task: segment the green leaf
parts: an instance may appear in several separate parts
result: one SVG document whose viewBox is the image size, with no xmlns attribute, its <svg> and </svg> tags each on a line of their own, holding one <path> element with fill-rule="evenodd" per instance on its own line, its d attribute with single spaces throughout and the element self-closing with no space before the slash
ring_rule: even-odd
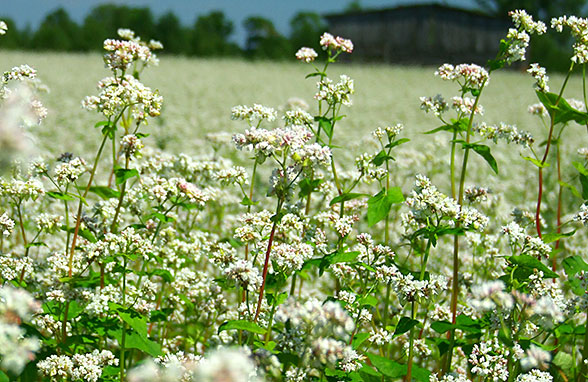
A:
<svg viewBox="0 0 588 382">
<path fill-rule="evenodd" d="M 361 306 L 367 305 L 373 307 L 377 306 L 379 304 L 379 300 L 375 297 L 371 295 L 368 295 L 364 297 L 357 300 L 357 303 Z"/>
<path fill-rule="evenodd" d="M 574 121 L 581 125 L 586 125 L 588 122 L 588 113 L 582 112 L 575 109 L 562 97 L 555 93 L 536 91 L 537 96 L 542 104 L 545 106 L 549 113 L 553 118 L 555 124 L 566 123 L 570 121 Z"/>
<path fill-rule="evenodd" d="M 573 236 L 577 230 L 573 230 L 573 231 L 565 233 L 558 233 L 556 232 L 544 234 L 542 238 L 543 242 L 547 244 L 550 243 L 557 241 L 563 238 Z"/>
<path fill-rule="evenodd" d="M 327 256 L 330 265 L 331 264 L 340 263 L 353 262 L 359 256 L 360 252 L 358 251 L 353 251 L 351 252 L 337 252 L 331 255 Z"/>
<path fill-rule="evenodd" d="M 42 242 L 31 242 L 33 243 L 29 243 L 24 247 L 26 248 L 37 247 L 41 246 L 48 247 L 46 243 Z"/>
<path fill-rule="evenodd" d="M 89 192 L 91 192 L 97 195 L 106 200 L 112 198 L 118 198 L 120 195 L 119 191 L 115 190 L 112 189 L 106 186 L 94 186 L 90 187 Z"/>
<path fill-rule="evenodd" d="M 588 169 L 585 168 L 583 164 L 574 161 L 572 164 L 577 170 L 580 174 L 587 176 L 588 176 Z"/>
<path fill-rule="evenodd" d="M 10 382 L 9 376 L 4 373 L 4 372 L 0 370 L 0 382 Z"/>
<path fill-rule="evenodd" d="M 119 185 L 125 182 L 130 178 L 135 177 L 140 175 L 136 169 L 130 169 L 118 168 L 114 170 L 114 172 L 116 180 L 116 184 Z"/>
<path fill-rule="evenodd" d="M 99 121 L 101 122 L 97 122 L 94 126 L 96 128 L 104 126 L 107 126 L 111 123 L 108 121 Z"/>
<path fill-rule="evenodd" d="M 390 143 L 385 146 L 387 148 L 392 148 L 408 142 L 411 140 L 408 138 L 401 138 Z"/>
<path fill-rule="evenodd" d="M 317 179 L 311 180 L 307 178 L 303 178 L 299 183 L 300 190 L 299 195 L 301 198 L 305 197 L 309 195 L 316 190 L 317 187 L 322 183 L 322 179 Z"/>
<path fill-rule="evenodd" d="M 335 252 L 325 256 L 320 260 L 319 267 L 321 274 L 329 266 L 336 263 L 340 263 L 351 262 L 355 261 L 358 256 L 361 252 L 355 251 L 351 252 Z"/>
<path fill-rule="evenodd" d="M 567 188 L 572 192 L 572 194 L 578 198 L 583 198 L 579 191 L 572 185 L 568 183 L 561 181 L 558 182 L 560 186 Z"/>
<path fill-rule="evenodd" d="M 588 200 L 588 176 L 585 175 L 580 173 L 579 178 L 582 188 L 582 193 L 581 197 L 585 200 Z"/>
<path fill-rule="evenodd" d="M 399 378 L 405 376 L 407 373 L 407 365 L 398 363 L 390 359 L 373 354 L 368 354 L 368 358 L 369 358 L 373 366 L 385 376 L 392 378 Z M 427 382 L 429 381 L 430 372 L 429 371 L 419 367 L 417 365 L 413 365 L 412 373 L 412 377 L 418 381 Z"/>
<path fill-rule="evenodd" d="M 385 150 L 382 150 L 372 159 L 371 164 L 372 162 L 375 166 L 379 166 L 381 165 L 386 161 L 390 159 L 395 159 L 391 156 L 389 156 Z"/>
<path fill-rule="evenodd" d="M 329 138 L 333 138 L 333 126 L 331 122 L 328 118 L 323 117 L 319 117 L 318 120 L 320 128 L 325 131 L 325 132 Z"/>
<path fill-rule="evenodd" d="M 497 163 L 495 159 L 492 155 L 489 147 L 485 145 L 473 143 L 468 143 L 462 140 L 455 140 L 456 143 L 461 143 L 463 149 L 471 149 L 482 157 L 489 165 L 494 172 L 498 175 L 498 170 Z"/>
<path fill-rule="evenodd" d="M 545 278 L 559 278 L 559 276 L 545 265 L 539 261 L 539 260 L 532 256 L 526 255 L 521 255 L 519 256 L 512 256 L 507 259 L 508 261 L 521 267 L 530 269 L 531 270 L 536 269 L 543 272 Z"/>
<path fill-rule="evenodd" d="M 543 163 L 535 158 L 523 156 L 521 155 L 523 159 L 528 161 L 532 163 L 539 168 L 544 168 L 549 167 L 549 163 Z"/>
<path fill-rule="evenodd" d="M 218 327 L 218 333 L 227 330 L 245 330 L 254 333 L 261 334 L 265 334 L 266 330 L 260 327 L 255 323 L 250 321 L 244 320 L 231 320 L 225 322 Z"/>
<path fill-rule="evenodd" d="M 175 221 L 175 220 L 173 217 L 165 215 L 161 213 L 157 212 L 154 212 L 150 214 L 149 213 L 148 218 L 155 218 L 163 223 L 167 223 Z"/>
<path fill-rule="evenodd" d="M 78 234 L 84 238 L 92 243 L 96 243 L 98 241 L 97 240 L 94 235 L 90 230 L 86 229 L 78 228 Z M 67 232 L 74 233 L 76 228 L 72 227 L 67 227 L 63 224 L 61 227 L 62 230 Z"/>
<path fill-rule="evenodd" d="M 127 330 L 125 338 L 125 348 L 130 349 L 138 349 L 151 356 L 156 357 L 162 354 L 160 345 L 144 336 L 139 335 L 136 331 L 131 330 Z M 122 328 L 108 330 L 108 335 L 114 337 L 121 345 L 122 341 Z"/>
<path fill-rule="evenodd" d="M 431 323 L 431 328 L 436 331 L 436 332 L 441 334 L 446 332 L 454 328 L 454 325 L 449 322 L 445 321 L 434 321 L 436 322 Z"/>
<path fill-rule="evenodd" d="M 253 206 L 259 204 L 259 201 L 255 202 L 251 200 L 248 196 L 244 196 L 240 204 L 246 206 Z"/>
<path fill-rule="evenodd" d="M 165 281 L 169 283 L 173 282 L 174 280 L 172 273 L 165 269 L 156 269 L 150 273 L 152 274 L 150 275 L 158 276 L 162 278 Z"/>
<path fill-rule="evenodd" d="M 404 201 L 401 189 L 398 187 L 391 187 L 387 194 L 385 188 L 368 200 L 368 210 L 367 214 L 368 220 L 368 225 L 371 227 L 388 216 L 392 204 Z"/>
<path fill-rule="evenodd" d="M 315 72 L 311 73 L 305 76 L 305 79 L 317 76 L 322 76 L 320 75 L 326 76 L 326 73 L 322 72 Z"/>
<path fill-rule="evenodd" d="M 329 205 L 331 206 L 338 203 L 346 201 L 363 197 L 371 195 L 364 193 L 345 193 L 336 197 L 331 200 Z"/>
<path fill-rule="evenodd" d="M 67 201 L 71 201 L 76 199 L 75 198 L 73 195 L 67 193 L 52 191 L 45 193 L 50 197 L 56 199 Z"/>
<path fill-rule="evenodd" d="M 419 324 L 419 321 L 412 319 L 408 317 L 402 317 L 399 321 L 396 327 L 396 329 L 394 333 L 394 336 L 400 335 L 407 332 L 412 329 L 415 325 Z"/>
<path fill-rule="evenodd" d="M 584 261 L 582 257 L 578 256 L 571 256 L 566 258 L 563 262 L 563 266 L 567 276 L 571 277 L 575 275 L 581 271 L 588 271 L 588 264 Z"/>
<path fill-rule="evenodd" d="M 567 375 L 571 375 L 570 371 L 574 368 L 574 362 L 571 354 L 567 353 L 563 351 L 558 351 L 554 358 L 553 357 L 552 363 L 561 369 L 565 372 L 568 372 Z"/>
<path fill-rule="evenodd" d="M 369 333 L 357 333 L 354 337 L 352 343 L 352 347 L 354 350 L 358 348 L 370 335 Z"/>
<path fill-rule="evenodd" d="M 147 338 L 147 325 L 146 318 L 138 313 L 133 311 L 127 311 L 119 310 L 119 315 L 124 322 L 125 322 L 141 336 Z"/>
</svg>

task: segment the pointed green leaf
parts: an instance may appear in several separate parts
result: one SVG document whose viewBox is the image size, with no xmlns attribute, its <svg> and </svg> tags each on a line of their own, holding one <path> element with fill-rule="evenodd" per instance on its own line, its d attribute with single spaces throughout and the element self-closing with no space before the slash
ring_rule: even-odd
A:
<svg viewBox="0 0 588 382">
<path fill-rule="evenodd" d="M 225 322 L 218 327 L 218 333 L 228 330 L 243 330 L 259 334 L 265 334 L 266 330 L 260 327 L 255 323 L 250 321 L 244 320 L 231 320 Z"/>
</svg>

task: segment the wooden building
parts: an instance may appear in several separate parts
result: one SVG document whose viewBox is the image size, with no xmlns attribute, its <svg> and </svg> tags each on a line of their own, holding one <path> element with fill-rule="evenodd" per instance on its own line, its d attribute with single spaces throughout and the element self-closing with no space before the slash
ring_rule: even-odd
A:
<svg viewBox="0 0 588 382">
<path fill-rule="evenodd" d="M 416 64 L 467 63 L 485 64 L 487 60 L 495 57 L 501 39 L 505 38 L 507 31 L 512 25 L 509 20 L 492 17 L 476 11 L 460 9 L 437 4 L 423 4 L 421 5 L 400 6 L 394 8 L 325 15 L 329 25 L 329 33 L 352 39 L 355 46 L 353 54 L 346 57 L 351 60 Z"/>
</svg>

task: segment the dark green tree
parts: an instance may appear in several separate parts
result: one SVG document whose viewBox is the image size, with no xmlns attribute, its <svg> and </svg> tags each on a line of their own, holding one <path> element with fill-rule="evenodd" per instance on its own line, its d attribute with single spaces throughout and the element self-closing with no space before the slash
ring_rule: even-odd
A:
<svg viewBox="0 0 588 382">
<path fill-rule="evenodd" d="M 187 54 L 189 50 L 189 31 L 181 25 L 177 16 L 173 12 L 168 12 L 160 17 L 157 23 L 155 38 L 163 43 L 164 47 L 164 52 L 175 54 Z"/>
<path fill-rule="evenodd" d="M 292 48 L 289 40 L 278 32 L 272 22 L 265 18 L 257 16 L 251 16 L 244 21 L 244 26 L 247 34 L 246 47 L 246 52 L 247 56 L 252 58 L 273 59 L 283 59 L 291 56 Z"/>
<path fill-rule="evenodd" d="M 192 53 L 198 56 L 224 56 L 238 54 L 239 50 L 237 45 L 228 41 L 234 30 L 233 23 L 227 19 L 222 11 L 213 11 L 208 14 L 200 16 L 196 19 L 192 33 Z"/>
<path fill-rule="evenodd" d="M 128 28 L 134 30 L 137 35 L 145 39 L 149 39 L 155 37 L 155 22 L 152 14 L 149 8 L 133 8 L 111 4 L 104 4 L 93 8 L 84 21 L 83 30 L 84 41 L 89 49 L 102 49 L 102 42 L 108 38 L 116 38 L 118 28 Z"/>
<path fill-rule="evenodd" d="M 476 3 L 485 11 L 493 15 L 504 18 L 508 17 L 508 12 L 517 9 L 524 9 L 530 14 L 536 18 L 549 21 L 553 17 L 557 17 L 566 14 L 580 15 L 585 4 L 585 0 L 476 0 Z"/>
<path fill-rule="evenodd" d="M 344 12 L 349 13 L 362 11 L 363 9 L 362 5 L 360 0 L 353 0 L 349 2 L 345 8 Z"/>
<path fill-rule="evenodd" d="M 320 45 L 319 43 L 320 37 L 327 29 L 327 25 L 321 16 L 314 12 L 299 12 L 290 20 L 291 32 L 290 39 L 293 49 L 296 50 L 304 46 L 314 48 L 317 52 L 320 51 Z"/>
<path fill-rule="evenodd" d="M 45 50 L 70 51 L 82 50 L 84 49 L 80 28 L 70 17 L 65 9 L 60 8 L 47 15 L 36 32 L 34 34 L 31 41 L 31 47 L 35 49 Z"/>
<path fill-rule="evenodd" d="M 568 33 L 557 33 L 549 28 L 550 20 L 554 17 L 558 17 L 564 15 L 573 15 L 582 16 L 585 8 L 585 0 L 475 0 L 481 9 L 491 15 L 501 18 L 508 18 L 508 12 L 517 9 L 524 9 L 536 19 L 544 21 L 548 27 L 548 32 L 540 36 L 534 36 L 531 40 L 531 45 L 527 57 L 530 62 L 538 62 L 543 66 L 550 70 L 565 72 L 570 67 L 569 58 L 571 54 L 571 43 Z"/>
<path fill-rule="evenodd" d="M 0 48 L 4 49 L 23 50 L 29 48 L 30 32 L 28 28 L 27 29 L 19 30 L 14 22 L 11 18 L 3 17 L 1 19 L 6 23 L 8 28 L 8 32 L 4 35 L 0 37 Z"/>
</svg>

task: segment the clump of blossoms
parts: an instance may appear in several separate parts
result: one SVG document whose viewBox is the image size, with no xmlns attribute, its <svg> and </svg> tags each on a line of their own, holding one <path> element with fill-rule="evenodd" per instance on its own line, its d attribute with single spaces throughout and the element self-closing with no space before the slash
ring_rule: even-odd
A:
<svg viewBox="0 0 588 382">
<path fill-rule="evenodd" d="M 34 300 L 30 293 L 23 289 L 16 289 L 9 285 L 5 285 L 0 288 L 0 345 L 0 367 L 17 375 L 21 372 L 27 363 L 34 360 L 35 354 L 40 348 L 40 342 L 37 338 L 30 336 L 21 324 L 25 322 L 30 322 L 32 315 L 39 312 L 40 304 Z"/>
<path fill-rule="evenodd" d="M 540 21 L 534 21 L 530 15 L 524 10 L 516 10 L 509 12 L 509 14 L 516 28 L 510 28 L 506 36 L 507 40 L 506 48 L 505 52 L 501 52 L 506 63 L 510 64 L 517 61 L 521 61 L 525 60 L 526 50 L 530 41 L 530 34 L 535 34 L 540 35 L 546 33 L 546 27 L 544 23 Z"/>
<path fill-rule="evenodd" d="M 352 41 L 339 36 L 335 37 L 326 31 L 320 38 L 320 44 L 323 49 L 326 50 L 336 51 L 338 55 L 339 52 L 352 53 L 354 47 Z"/>
<path fill-rule="evenodd" d="M 318 55 L 315 50 L 311 48 L 304 47 L 299 49 L 296 53 L 296 58 L 301 61 L 308 63 L 313 62 L 318 56 Z"/>
<path fill-rule="evenodd" d="M 415 183 L 415 187 L 410 196 L 406 200 L 406 204 L 411 210 L 403 216 L 403 220 L 407 228 L 412 226 L 421 228 L 430 224 L 440 225 L 444 220 L 451 225 L 458 223 L 465 229 L 469 229 L 483 231 L 488 223 L 488 218 L 472 207 L 462 206 L 453 199 L 448 197 L 440 192 L 431 182 L 428 178 L 422 175 L 417 175 Z"/>
<path fill-rule="evenodd" d="M 562 32 L 564 27 L 564 26 L 570 28 L 571 33 L 575 40 L 573 47 L 574 53 L 571 59 L 572 62 L 578 64 L 585 64 L 588 60 L 588 39 L 586 32 L 588 29 L 588 19 L 575 16 L 561 16 L 561 17 L 551 19 L 551 27 L 558 32 Z"/>
<path fill-rule="evenodd" d="M 549 92 L 549 87 L 547 84 L 550 78 L 547 76 L 545 68 L 541 67 L 537 63 L 533 63 L 527 71 L 527 72 L 536 79 L 535 89 L 542 92 Z"/>
</svg>

